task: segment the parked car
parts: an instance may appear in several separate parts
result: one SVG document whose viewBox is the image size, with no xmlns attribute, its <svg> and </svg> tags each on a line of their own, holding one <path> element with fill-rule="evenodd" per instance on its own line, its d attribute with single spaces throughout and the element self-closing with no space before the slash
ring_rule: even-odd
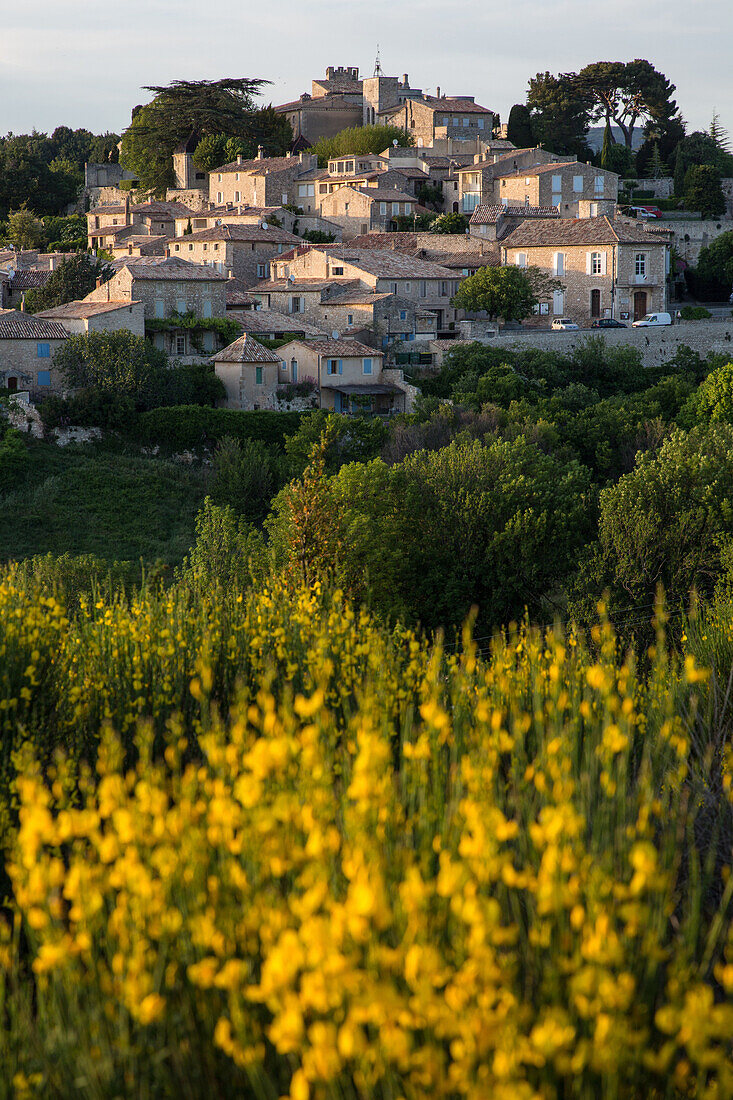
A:
<svg viewBox="0 0 733 1100">
<path fill-rule="evenodd" d="M 591 328 L 627 328 L 626 324 L 615 319 L 611 318 L 602 318 L 592 322 Z"/>
<path fill-rule="evenodd" d="M 652 206 L 630 206 L 628 209 L 631 216 L 643 219 L 656 219 L 662 216 L 662 212 L 658 207 Z"/>
<path fill-rule="evenodd" d="M 670 313 L 666 312 L 661 312 L 657 313 L 649 313 L 643 318 L 632 323 L 632 327 L 647 327 L 671 325 L 673 323 Z"/>
<path fill-rule="evenodd" d="M 552 330 L 559 331 L 564 331 L 579 330 L 579 325 L 567 318 L 554 319 L 551 326 Z"/>
</svg>

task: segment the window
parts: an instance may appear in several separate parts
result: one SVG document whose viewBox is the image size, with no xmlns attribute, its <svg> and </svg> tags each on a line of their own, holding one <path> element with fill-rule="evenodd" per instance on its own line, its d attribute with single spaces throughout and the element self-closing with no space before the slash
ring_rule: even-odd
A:
<svg viewBox="0 0 733 1100">
<path fill-rule="evenodd" d="M 214 333 L 211 331 L 207 331 L 203 333 L 202 340 L 203 350 L 211 353 L 214 349 Z"/>
<path fill-rule="evenodd" d="M 220 205 L 223 201 L 223 192 L 217 192 L 217 201 Z"/>
<path fill-rule="evenodd" d="M 602 254 L 599 252 L 592 252 L 590 255 L 590 275 L 601 275 L 603 266 L 602 261 Z"/>
<path fill-rule="evenodd" d="M 478 127 L 481 131 L 482 130 L 484 129 L 484 119 L 479 117 L 478 122 Z"/>
<path fill-rule="evenodd" d="M 238 203 L 239 201 L 240 203 L 240 190 L 239 192 L 238 190 L 234 192 L 234 201 Z"/>
<path fill-rule="evenodd" d="M 525 186 L 529 186 L 531 182 L 531 177 L 525 177 Z"/>
<path fill-rule="evenodd" d="M 154 309 L 155 313 L 155 317 L 160 319 L 164 318 L 165 312 L 164 305 L 164 301 L 160 299 L 155 300 L 155 305 Z"/>
<path fill-rule="evenodd" d="M 392 282 L 391 285 L 391 293 L 396 294 L 397 294 L 398 290 L 398 285 L 396 282 Z"/>
<path fill-rule="evenodd" d="M 205 318 L 212 318 L 212 302 L 209 300 L 205 300 L 203 303 L 202 312 L 202 316 Z"/>
<path fill-rule="evenodd" d="M 217 176 L 217 182 L 221 183 L 223 178 L 221 173 L 220 172 Z"/>
<path fill-rule="evenodd" d="M 401 310 L 400 313 L 400 320 L 404 321 L 407 317 L 407 313 L 406 310 Z"/>
<path fill-rule="evenodd" d="M 427 297 L 427 289 L 426 280 L 421 280 L 419 286 L 419 297 L 423 298 Z"/>
<path fill-rule="evenodd" d="M 603 196 L 604 190 L 604 176 L 596 175 L 594 183 L 594 191 L 596 196 Z"/>
<path fill-rule="evenodd" d="M 464 212 L 473 212 L 480 203 L 480 192 L 465 192 L 462 197 L 462 206 Z"/>
<path fill-rule="evenodd" d="M 565 257 L 563 253 L 556 253 L 554 256 L 554 274 L 557 276 L 562 276 L 565 272 Z"/>
<path fill-rule="evenodd" d="M 240 177 L 240 173 L 238 172 L 236 173 L 235 174 L 235 181 L 239 181 Z"/>
<path fill-rule="evenodd" d="M 50 344 L 45 342 L 38 342 L 37 345 L 37 358 L 50 358 Z"/>
<path fill-rule="evenodd" d="M 175 244 L 174 246 L 174 250 L 176 251 L 180 251 L 180 246 L 179 244 Z"/>
<path fill-rule="evenodd" d="M 219 244 L 217 243 L 216 242 L 213 246 L 214 251 L 219 250 Z"/>
<path fill-rule="evenodd" d="M 583 189 L 583 175 L 575 175 L 573 178 L 573 189 L 574 193 L 582 193 Z"/>
<path fill-rule="evenodd" d="M 409 281 L 404 283 L 404 291 L 409 294 L 410 292 L 411 286 L 410 288 L 410 283 Z"/>
<path fill-rule="evenodd" d="M 468 127 L 470 123 L 470 119 L 468 117 L 464 117 L 462 121 L 463 127 Z"/>
<path fill-rule="evenodd" d="M 526 262 L 527 258 L 525 253 L 517 253 L 515 259 L 515 265 L 521 267 L 526 267 Z"/>
<path fill-rule="evenodd" d="M 186 314 L 186 303 L 185 299 L 180 298 L 176 300 L 176 312 L 180 314 Z"/>
<path fill-rule="evenodd" d="M 260 278 L 265 278 L 265 273 L 266 265 L 258 262 L 257 267 L 257 276 Z"/>
<path fill-rule="evenodd" d="M 380 205 L 380 216 L 386 216 L 387 212 L 387 202 L 380 202 L 379 207 Z"/>
<path fill-rule="evenodd" d="M 193 251 L 194 246 L 193 245 L 192 243 L 189 243 L 188 248 L 189 251 Z"/>
<path fill-rule="evenodd" d="M 366 375 L 372 375 L 372 365 L 373 361 L 372 358 L 363 358 L 363 373 Z"/>
<path fill-rule="evenodd" d="M 327 362 L 327 374 L 332 375 L 343 374 L 342 364 L 342 360 L 334 359 L 329 359 Z"/>
<path fill-rule="evenodd" d="M 298 378 L 298 363 L 297 359 L 293 358 L 291 360 L 291 378 L 292 382 L 297 382 Z"/>
<path fill-rule="evenodd" d="M 445 281 L 441 281 L 440 286 L 440 296 L 446 296 L 448 292 L 447 289 L 447 284 Z"/>
<path fill-rule="evenodd" d="M 255 370 L 255 385 L 263 385 L 263 366 L 257 366 Z"/>
<path fill-rule="evenodd" d="M 340 276 L 344 274 L 344 270 L 343 266 L 333 266 L 331 270 L 333 276 Z"/>
<path fill-rule="evenodd" d="M 553 314 L 557 316 L 562 316 L 564 312 L 564 292 L 561 290 L 557 290 L 553 292 Z"/>
<path fill-rule="evenodd" d="M 50 386 L 51 382 L 50 377 L 50 371 L 46 370 L 39 370 L 37 373 L 37 387 L 45 387 Z"/>
<path fill-rule="evenodd" d="M 637 277 L 645 277 L 646 273 L 646 253 L 635 253 L 635 273 Z"/>
<path fill-rule="evenodd" d="M 353 324 L 353 314 L 347 314 L 347 325 L 352 326 Z"/>
<path fill-rule="evenodd" d="M 561 175 L 552 175 L 552 189 L 553 193 L 560 193 L 562 189 L 562 179 Z"/>
<path fill-rule="evenodd" d="M 293 296 L 290 301 L 290 313 L 299 313 L 303 311 L 303 299 L 300 297 Z"/>
<path fill-rule="evenodd" d="M 400 206 L 399 202 L 392 202 L 391 207 L 392 215 L 399 215 L 400 211 Z"/>
<path fill-rule="evenodd" d="M 177 335 L 176 338 L 176 355 L 185 355 L 186 351 L 186 340 L 185 335 Z"/>
</svg>

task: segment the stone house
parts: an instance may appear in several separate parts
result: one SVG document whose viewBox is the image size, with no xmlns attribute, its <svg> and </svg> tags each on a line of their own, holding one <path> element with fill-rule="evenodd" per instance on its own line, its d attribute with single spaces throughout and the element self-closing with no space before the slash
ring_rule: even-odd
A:
<svg viewBox="0 0 733 1100">
<path fill-rule="evenodd" d="M 55 353 L 68 337 L 66 329 L 57 321 L 43 319 L 13 309 L 0 311 L 0 385 L 11 392 L 28 391 L 34 396 L 41 396 L 45 393 L 61 390 L 61 379 L 53 364 Z"/>
<path fill-rule="evenodd" d="M 133 234 L 141 236 L 160 236 L 171 238 L 175 233 L 175 218 L 180 217 L 190 217 L 193 211 L 179 202 L 152 201 L 140 204 L 131 204 L 128 197 L 124 204 L 113 204 L 95 207 L 87 213 L 88 239 L 89 248 L 94 249 L 104 248 L 109 249 L 121 238 Z"/>
<path fill-rule="evenodd" d="M 601 213 L 595 204 L 602 203 L 611 203 L 615 206 L 618 195 L 618 174 L 576 161 L 568 163 L 551 163 L 516 169 L 509 172 L 503 170 L 494 177 L 494 202 L 514 206 L 557 207 L 562 218 L 578 218 L 581 213 L 580 204 L 584 202 L 590 204 L 586 212 L 592 217 Z"/>
<path fill-rule="evenodd" d="M 454 189 L 450 196 L 451 203 L 449 209 L 469 214 L 479 205 L 500 205 L 502 201 L 496 182 L 501 175 L 545 164 L 576 163 L 576 158 L 569 156 L 560 156 L 540 147 L 517 148 L 499 150 L 487 145 L 485 151 L 455 167 L 453 177 Z M 523 194 L 521 204 L 526 205 Z M 518 205 L 513 200 L 509 205 Z"/>
<path fill-rule="evenodd" d="M 132 257 L 116 262 L 117 269 L 112 278 L 88 294 L 84 302 L 136 301 L 142 303 L 146 333 L 157 347 L 179 360 L 198 361 L 203 353 L 213 353 L 222 344 L 216 326 L 206 329 L 206 320 L 226 317 L 226 276 L 209 267 L 193 264 L 179 258 Z M 198 320 L 200 333 L 195 334 L 189 325 L 176 325 L 176 316 L 189 314 Z"/>
<path fill-rule="evenodd" d="M 216 376 L 220 378 L 226 389 L 226 406 L 233 409 L 250 410 L 278 408 L 277 392 L 280 379 L 281 355 L 267 348 L 246 333 L 217 353 L 213 358 Z"/>
<path fill-rule="evenodd" d="M 221 166 L 209 173 L 209 200 L 220 206 L 229 203 L 236 205 L 245 204 L 252 207 L 272 206 L 277 207 L 297 203 L 297 180 L 301 177 L 318 171 L 317 159 L 315 155 L 305 152 L 292 156 L 265 159 L 261 147 L 255 160 L 246 160 L 240 156 L 234 161 Z"/>
<path fill-rule="evenodd" d="M 265 224 L 259 225 L 234 225 L 224 224 L 208 229 L 198 230 L 169 242 L 169 254 L 200 265 L 212 267 L 222 274 L 231 275 L 251 284 L 269 275 L 269 260 L 301 243 L 301 238 L 280 228 Z"/>
<path fill-rule="evenodd" d="M 567 316 L 584 327 L 593 320 L 606 317 L 628 322 L 641 318 L 648 312 L 665 310 L 667 306 L 667 277 L 669 273 L 669 242 L 635 222 L 604 216 L 588 219 L 529 220 L 521 224 L 501 242 L 502 263 L 524 267 L 533 266 L 562 283 L 563 289 L 554 292 L 551 298 L 541 304 L 534 323 L 545 325 L 555 317 Z"/>
<path fill-rule="evenodd" d="M 400 253 L 389 248 L 351 248 L 347 245 L 302 246 L 290 254 L 286 254 L 271 263 L 272 282 L 293 280 L 298 283 L 307 283 L 312 280 L 338 285 L 353 279 L 362 287 L 373 291 L 391 293 L 413 303 L 413 307 L 435 313 L 438 333 L 454 331 L 456 316 L 450 302 L 461 280 L 454 271 L 440 264 Z M 258 296 L 267 294 L 270 288 L 266 282 L 255 287 Z"/>
<path fill-rule="evenodd" d="M 141 301 L 99 301 L 77 300 L 36 313 L 34 316 L 43 320 L 58 322 L 69 335 L 86 335 L 91 332 L 127 330 L 138 336 L 145 336 L 144 308 Z"/>
<path fill-rule="evenodd" d="M 394 218 L 401 216 L 413 217 L 416 207 L 416 199 L 406 192 L 377 186 L 361 188 L 349 185 L 343 185 L 331 194 L 322 196 L 320 205 L 323 216 L 341 226 L 344 240 L 372 231 L 387 232 Z"/>
<path fill-rule="evenodd" d="M 210 229 L 223 224 L 234 225 L 261 226 L 269 216 L 282 214 L 282 207 L 248 207 L 244 202 L 237 205 L 230 203 L 219 205 L 208 203 L 203 209 L 192 214 L 175 218 L 175 234 L 176 238 L 201 230 Z"/>
<path fill-rule="evenodd" d="M 279 340 L 297 338 L 320 338 L 328 336 L 328 332 L 304 320 L 302 316 L 295 316 L 291 314 L 282 313 L 277 310 L 265 308 L 244 310 L 239 313 L 237 318 L 244 332 L 258 339 Z"/>
<path fill-rule="evenodd" d="M 298 340 L 282 346 L 278 351 L 281 359 L 280 382 L 284 383 L 313 378 L 317 385 L 320 407 L 337 413 L 367 415 L 387 415 L 391 413 L 407 411 L 411 387 L 404 385 L 401 371 L 385 371 L 382 353 L 355 340 L 333 338 L 322 340 Z"/>
<path fill-rule="evenodd" d="M 508 206 L 494 204 L 475 207 L 469 222 L 469 238 L 490 241 L 498 241 L 527 219 L 544 219 L 557 220 L 560 216 L 558 209 L 554 207 Z"/>
<path fill-rule="evenodd" d="M 395 107 L 382 113 L 381 122 L 401 128 L 412 135 L 418 147 L 431 147 L 438 141 L 451 139 L 458 144 L 491 137 L 495 121 L 495 113 L 476 103 L 472 96 L 439 96 L 416 99 L 409 98 Z"/>
<path fill-rule="evenodd" d="M 121 259 L 131 256 L 165 256 L 169 242 L 169 238 L 161 235 L 147 236 L 132 232 L 128 234 L 123 231 L 114 241 L 107 249 L 115 259 Z"/>
</svg>

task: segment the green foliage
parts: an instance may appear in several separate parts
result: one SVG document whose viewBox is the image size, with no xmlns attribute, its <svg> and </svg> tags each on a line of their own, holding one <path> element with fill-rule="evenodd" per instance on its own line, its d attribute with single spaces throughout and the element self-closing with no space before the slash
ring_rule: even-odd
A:
<svg viewBox="0 0 733 1100">
<path fill-rule="evenodd" d="M 378 455 L 388 436 L 387 426 L 378 418 L 353 417 L 330 413 L 322 409 L 317 409 L 303 416 L 297 430 L 285 441 L 285 450 L 294 470 L 300 475 L 308 464 L 313 448 L 317 446 L 325 433 L 327 440 L 323 455 L 325 472 L 334 473 L 344 464 L 354 462 L 367 462 Z"/>
<path fill-rule="evenodd" d="M 733 285 L 733 230 L 728 230 L 717 237 L 712 242 L 701 249 L 696 270 L 698 276 L 703 280 L 713 284 L 717 284 L 728 293 Z"/>
<path fill-rule="evenodd" d="M 336 238 L 331 234 L 320 230 L 311 230 L 305 229 L 301 235 L 304 240 L 316 244 L 332 243 Z"/>
<path fill-rule="evenodd" d="M 67 205 L 75 201 L 82 181 L 85 162 L 103 158 L 92 155 L 97 149 L 113 147 L 116 160 L 115 134 L 96 137 L 86 130 L 73 131 L 63 126 L 57 128 L 51 136 L 36 132 L 30 135 L 9 134 L 0 139 L 0 218 L 5 217 L 10 209 L 16 209 L 24 203 L 40 215 L 61 214 Z"/>
<path fill-rule="evenodd" d="M 726 212 L 727 206 L 725 196 L 722 189 L 720 172 L 717 168 L 710 165 L 695 165 L 686 170 L 684 185 L 684 199 L 685 205 L 689 210 L 698 211 L 705 217 L 715 217 Z"/>
<path fill-rule="evenodd" d="M 201 139 L 196 147 L 192 159 L 195 166 L 208 172 L 219 166 L 228 162 L 227 153 L 227 143 L 229 139 L 226 134 L 220 133 L 218 134 L 208 134 Z"/>
<path fill-rule="evenodd" d="M 621 176 L 627 175 L 633 168 L 633 155 L 626 145 L 617 143 L 613 140 L 607 144 L 605 136 L 611 134 L 611 126 L 607 124 L 604 134 L 604 143 L 601 153 L 600 164 L 602 168 L 616 173 Z"/>
<path fill-rule="evenodd" d="M 444 197 L 442 187 L 437 184 L 432 184 L 422 183 L 417 192 L 417 198 L 419 203 L 425 206 L 432 206 L 437 208 L 442 205 Z"/>
<path fill-rule="evenodd" d="M 243 442 L 247 440 L 260 440 L 270 445 L 282 445 L 286 437 L 297 432 L 302 418 L 301 413 L 261 411 L 243 412 L 224 409 L 204 408 L 194 405 L 155 409 L 141 414 L 136 429 L 142 442 L 149 445 L 158 445 L 175 451 L 209 449 L 226 436 L 231 436 Z"/>
<path fill-rule="evenodd" d="M 153 101 L 134 112 L 132 121 L 122 138 L 121 163 L 135 172 L 143 189 L 161 193 L 173 183 L 172 155 L 175 148 L 195 133 L 202 139 L 209 135 L 222 135 L 257 142 L 262 138 L 263 120 L 254 107 L 254 98 L 267 81 L 245 78 L 233 78 L 214 81 L 174 81 L 166 87 L 151 86 L 145 89 L 154 93 Z M 280 152 L 280 133 L 278 129 L 278 148 Z"/>
<path fill-rule="evenodd" d="M 507 125 L 507 139 L 518 148 L 529 148 L 535 145 L 531 116 L 528 107 L 522 104 L 514 104 L 509 113 Z"/>
<path fill-rule="evenodd" d="M 31 312 L 39 312 L 83 298 L 95 288 L 98 280 L 105 282 L 111 278 L 113 270 L 105 261 L 85 253 L 79 253 L 63 261 L 51 274 L 45 285 L 41 288 L 29 290 L 26 294 L 26 308 Z"/>
<path fill-rule="evenodd" d="M 27 468 L 28 460 L 27 451 L 21 433 L 14 429 L 8 429 L 0 438 L 0 494 L 10 491 L 17 483 L 19 478 Z"/>
<path fill-rule="evenodd" d="M 149 407 L 155 401 L 163 387 L 167 368 L 167 356 L 142 337 L 136 336 L 126 329 L 113 332 L 93 332 L 69 337 L 57 351 L 54 358 L 54 365 L 60 372 L 66 386 L 75 389 L 94 389 L 129 396 L 141 408 Z"/>
<path fill-rule="evenodd" d="M 710 372 L 699 387 L 691 394 L 679 417 L 679 423 L 684 427 L 690 427 L 696 424 L 705 424 L 724 423 L 733 425 L 733 363 L 728 363 Z"/>
<path fill-rule="evenodd" d="M 203 353 L 201 337 L 205 331 L 215 332 L 220 338 L 221 346 L 227 346 L 239 337 L 242 331 L 241 326 L 238 322 L 225 318 L 204 318 L 198 317 L 192 312 L 181 314 L 174 311 L 169 318 L 150 318 L 145 321 L 146 334 L 157 332 L 165 332 L 184 329 L 192 333 L 192 341 L 199 354 Z"/>
<path fill-rule="evenodd" d="M 733 156 L 723 148 L 717 144 L 710 134 L 700 131 L 695 131 L 682 139 L 677 145 L 674 158 L 675 164 L 674 178 L 675 182 L 675 195 L 683 198 L 686 174 L 689 168 L 696 166 L 709 166 L 718 170 L 722 177 L 733 176 Z"/>
<path fill-rule="evenodd" d="M 312 146 L 311 152 L 317 155 L 319 167 L 325 167 L 330 159 L 351 154 L 362 155 L 379 153 L 390 147 L 395 140 L 399 146 L 410 146 L 414 144 L 413 137 L 399 126 L 368 125 L 359 127 L 353 127 L 342 130 L 331 138 L 322 138 Z"/>
<path fill-rule="evenodd" d="M 531 279 L 526 270 L 515 266 L 509 266 L 497 268 L 486 266 L 462 281 L 453 300 L 454 307 L 473 312 L 485 311 L 491 319 L 501 318 L 505 321 L 520 321 L 530 316 L 538 300 L 535 294 Z"/>
<path fill-rule="evenodd" d="M 87 448 L 70 449 L 24 440 L 28 458 L 7 492 L 0 495 L 0 561 L 17 560 L 45 553 L 81 555 L 89 553 L 110 561 L 119 560 L 172 563 L 181 562 L 193 540 L 195 516 L 206 494 L 203 473 L 156 459 L 135 458 L 121 454 L 96 454 Z"/>
<path fill-rule="evenodd" d="M 214 452 L 213 461 L 214 476 L 211 486 L 211 497 L 215 504 L 230 506 L 249 523 L 261 524 L 267 514 L 271 498 L 284 481 L 283 464 L 275 451 L 260 440 L 250 439 L 241 440 L 231 436 L 225 436 L 218 444 Z"/>
<path fill-rule="evenodd" d="M 733 425 L 719 423 L 686 432 L 674 429 L 657 453 L 639 453 L 634 470 L 600 493 L 599 545 L 590 564 L 586 566 L 585 585 L 596 593 L 607 586 L 616 605 L 653 603 L 657 587 L 661 584 L 672 607 L 684 606 L 693 585 L 701 592 L 711 592 L 720 574 L 720 541 L 733 536 Z"/>
<path fill-rule="evenodd" d="M 688 321 L 711 319 L 712 313 L 704 307 L 686 305 L 681 308 L 679 312 L 681 320 Z"/>
<path fill-rule="evenodd" d="M 232 507 L 215 505 L 208 496 L 196 519 L 196 540 L 185 560 L 181 574 L 182 581 L 194 591 L 201 590 L 209 597 L 214 589 L 226 593 L 243 592 L 256 580 L 262 580 L 265 562 L 265 547 L 261 536 L 250 528 L 242 515 L 238 515 Z"/>
<path fill-rule="evenodd" d="M 556 77 L 549 73 L 539 73 L 529 81 L 527 106 L 531 114 L 532 127 L 535 141 L 554 153 L 564 155 L 574 155 L 586 159 L 590 151 L 587 144 L 589 101 L 587 95 L 580 90 L 570 74 Z"/>
<path fill-rule="evenodd" d="M 18 210 L 10 211 L 7 221 L 7 238 L 17 249 L 34 249 L 43 247 L 46 237 L 43 223 L 24 203 Z"/>
<path fill-rule="evenodd" d="M 477 605 L 481 626 L 522 616 L 526 606 L 537 612 L 589 533 L 589 474 L 576 463 L 562 464 L 520 438 L 512 442 L 455 442 L 434 452 L 418 452 L 390 468 L 380 460 L 345 465 L 329 482 L 320 481 L 313 491 L 333 533 L 321 556 L 334 580 L 356 599 L 366 599 L 379 613 L 390 616 L 402 615 L 429 628 L 462 622 L 472 606 Z M 276 498 L 268 525 L 276 560 L 294 568 L 301 548 L 296 517 L 308 514 L 308 499 L 293 501 L 299 487 L 290 485 Z"/>
<path fill-rule="evenodd" d="M 456 212 L 448 212 L 439 215 L 431 221 L 429 228 L 430 233 L 445 234 L 465 234 L 468 224 L 468 218 L 463 214 Z"/>
<path fill-rule="evenodd" d="M 677 114 L 676 104 L 671 98 L 676 88 L 646 60 L 637 59 L 629 62 L 598 62 L 587 65 L 577 73 L 561 79 L 571 79 L 589 104 L 588 116 L 591 121 L 605 119 L 607 123 L 614 122 L 622 132 L 626 148 L 632 149 L 634 131 L 639 120 L 665 122 Z"/>
</svg>

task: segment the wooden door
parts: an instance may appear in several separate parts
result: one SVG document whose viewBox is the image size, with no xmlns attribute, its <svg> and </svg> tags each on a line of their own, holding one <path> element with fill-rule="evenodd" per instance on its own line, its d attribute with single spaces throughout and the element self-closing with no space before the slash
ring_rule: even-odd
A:
<svg viewBox="0 0 733 1100">
<path fill-rule="evenodd" d="M 595 287 L 591 292 L 591 318 L 600 318 L 601 314 L 601 290 Z"/>
<path fill-rule="evenodd" d="M 634 320 L 637 321 L 642 319 L 647 313 L 647 291 L 636 291 L 634 294 Z"/>
</svg>

